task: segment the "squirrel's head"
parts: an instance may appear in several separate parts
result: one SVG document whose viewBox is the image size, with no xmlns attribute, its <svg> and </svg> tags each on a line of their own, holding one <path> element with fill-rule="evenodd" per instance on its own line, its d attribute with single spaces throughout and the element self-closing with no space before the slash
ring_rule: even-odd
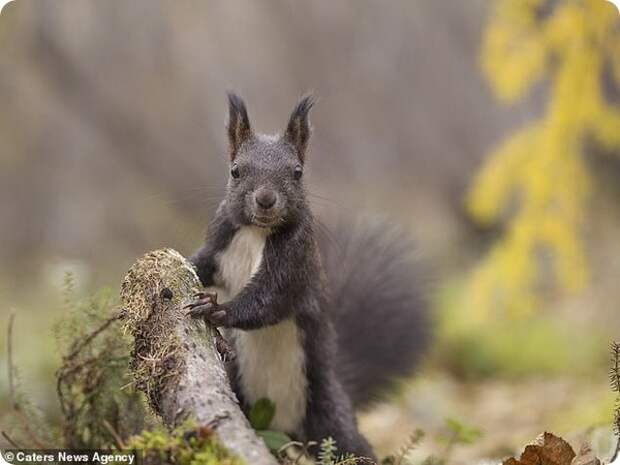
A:
<svg viewBox="0 0 620 465">
<path fill-rule="evenodd" d="M 314 102 L 311 96 L 305 96 L 295 106 L 282 135 L 268 136 L 253 133 L 245 104 L 241 98 L 234 94 L 228 94 L 229 114 L 227 129 L 229 141 L 230 169 L 227 194 L 225 205 L 234 221 L 239 224 L 266 227 L 273 227 L 298 220 L 306 205 L 303 177 L 305 156 L 311 132 L 308 114 Z"/>
</svg>

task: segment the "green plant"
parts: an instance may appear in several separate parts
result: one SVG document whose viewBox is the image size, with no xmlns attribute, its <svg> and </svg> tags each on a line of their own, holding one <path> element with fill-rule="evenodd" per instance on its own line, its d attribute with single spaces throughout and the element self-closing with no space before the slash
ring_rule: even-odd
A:
<svg viewBox="0 0 620 465">
<path fill-rule="evenodd" d="M 172 463 L 183 465 L 242 465 L 242 461 L 229 453 L 217 440 L 209 426 L 196 426 L 188 422 L 168 432 L 148 409 L 143 395 L 133 388 L 133 382 L 128 378 L 131 343 L 123 333 L 120 324 L 117 297 L 108 289 L 103 289 L 88 297 L 76 296 L 72 276 L 67 273 L 63 289 L 64 305 L 66 314 L 53 328 L 63 358 L 57 373 L 57 392 L 62 414 L 62 427 L 58 430 L 50 427 L 39 410 L 22 394 L 17 372 L 13 364 L 11 339 L 14 317 L 9 322 L 8 352 L 9 356 L 8 370 L 12 411 L 8 417 L 12 421 L 2 424 L 11 428 L 2 431 L 5 440 L 18 448 L 36 448 L 113 449 L 117 451 L 140 450 L 145 465 L 162 465 Z M 259 424 L 268 425 L 272 418 L 271 405 L 263 401 L 253 415 Z"/>
<path fill-rule="evenodd" d="M 424 439 L 425 435 L 424 431 L 420 429 L 416 429 L 411 435 L 408 439 L 406 443 L 401 447 L 397 453 L 386 457 L 382 460 L 381 465 L 405 465 L 409 463 L 408 456 L 413 450 L 417 448 L 421 441 Z"/>
<path fill-rule="evenodd" d="M 272 401 L 266 398 L 258 399 L 251 408 L 248 417 L 249 421 L 252 427 L 256 430 L 264 430 L 268 429 L 275 415 L 276 406 Z"/>
<path fill-rule="evenodd" d="M 276 412 L 276 406 L 272 401 L 266 398 L 260 398 L 252 406 L 248 415 L 249 422 L 256 432 L 258 436 L 262 438 L 271 452 L 275 455 L 279 455 L 286 446 L 292 443 L 292 439 L 286 434 L 282 432 L 271 430 L 269 428 Z"/>
<path fill-rule="evenodd" d="M 337 445 L 335 439 L 328 437 L 322 440 L 319 446 L 318 461 L 318 465 L 355 465 L 359 463 L 363 460 L 350 454 L 337 455 Z"/>
<path fill-rule="evenodd" d="M 444 444 L 445 447 L 443 453 L 438 457 L 430 457 L 426 459 L 431 461 L 426 464 L 435 463 L 448 463 L 452 453 L 454 446 L 461 444 L 468 445 L 473 443 L 482 436 L 482 432 L 478 428 L 466 425 L 462 422 L 453 418 L 446 418 L 445 423 L 446 432 L 438 436 L 438 441 Z"/>
<path fill-rule="evenodd" d="M 64 288 L 64 298 L 67 315 L 55 325 L 54 330 L 62 356 L 62 363 L 57 372 L 57 391 L 63 417 L 63 432 L 64 442 L 67 447 L 82 448 L 99 448 L 122 442 L 128 437 L 141 431 L 153 420 L 146 408 L 142 394 L 135 390 L 127 376 L 130 350 L 130 341 L 123 335 L 118 320 L 117 299 L 110 289 L 103 289 L 86 298 L 78 298 L 75 294 L 71 275 L 67 275 Z"/>
<path fill-rule="evenodd" d="M 138 450 L 142 455 L 142 464 L 147 465 L 162 465 L 172 463 L 179 465 L 243 465 L 243 461 L 233 456 L 219 444 L 212 430 L 208 426 L 197 427 L 189 421 L 169 432 L 161 427 L 151 431 L 145 431 L 138 435 L 131 437 L 121 450 Z"/>
</svg>

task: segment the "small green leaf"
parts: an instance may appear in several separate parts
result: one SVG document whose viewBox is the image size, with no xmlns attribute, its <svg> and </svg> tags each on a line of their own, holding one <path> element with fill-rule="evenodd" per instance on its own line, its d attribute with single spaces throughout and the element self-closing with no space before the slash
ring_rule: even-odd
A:
<svg viewBox="0 0 620 465">
<path fill-rule="evenodd" d="M 474 427 L 468 426 L 453 418 L 446 418 L 446 426 L 449 432 L 449 437 L 443 438 L 445 443 L 466 444 L 471 444 L 473 443 L 482 436 L 482 431 Z"/>
<path fill-rule="evenodd" d="M 262 438 L 265 442 L 267 446 L 271 451 L 276 453 L 285 445 L 291 442 L 293 440 L 284 433 L 276 431 L 270 430 L 257 430 L 257 435 Z"/>
<path fill-rule="evenodd" d="M 264 430 L 268 429 L 274 417 L 276 406 L 272 401 L 266 398 L 261 398 L 254 403 L 249 413 L 249 420 L 252 427 L 256 430 Z"/>
</svg>

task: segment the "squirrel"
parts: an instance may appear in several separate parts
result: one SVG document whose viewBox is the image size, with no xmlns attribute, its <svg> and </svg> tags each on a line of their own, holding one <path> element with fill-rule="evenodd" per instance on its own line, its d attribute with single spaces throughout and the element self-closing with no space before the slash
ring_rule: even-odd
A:
<svg viewBox="0 0 620 465">
<path fill-rule="evenodd" d="M 395 379 L 411 373 L 429 339 L 429 323 L 421 295 L 416 289 L 416 269 L 409 258 L 410 246 L 406 236 L 381 223 L 367 225 L 339 224 L 329 238 L 321 238 L 307 198 L 303 176 L 311 131 L 309 113 L 314 103 L 313 96 L 305 96 L 295 106 L 283 134 L 270 136 L 254 133 L 244 101 L 237 95 L 228 93 L 229 113 L 227 127 L 230 162 L 230 173 L 225 196 L 209 225 L 205 244 L 190 259 L 203 285 L 217 293 L 200 293 L 188 307 L 190 316 L 203 318 L 222 329 L 236 356 L 229 364 L 231 384 L 245 412 L 259 399 L 268 397 L 277 407 L 270 427 L 303 441 L 317 443 L 331 436 L 340 452 L 376 460 L 371 446 L 358 430 L 353 408 L 366 405 Z"/>
</svg>

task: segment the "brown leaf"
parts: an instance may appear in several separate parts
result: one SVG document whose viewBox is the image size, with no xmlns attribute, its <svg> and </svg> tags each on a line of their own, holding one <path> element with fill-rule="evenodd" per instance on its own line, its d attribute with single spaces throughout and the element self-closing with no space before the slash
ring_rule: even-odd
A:
<svg viewBox="0 0 620 465">
<path fill-rule="evenodd" d="M 575 457 L 575 453 L 569 444 L 561 438 L 557 437 L 550 433 L 545 432 L 541 435 L 531 444 L 526 446 L 519 460 L 511 457 L 503 461 L 502 465 L 570 465 Z M 596 464 L 586 464 L 590 465 Z"/>
</svg>

